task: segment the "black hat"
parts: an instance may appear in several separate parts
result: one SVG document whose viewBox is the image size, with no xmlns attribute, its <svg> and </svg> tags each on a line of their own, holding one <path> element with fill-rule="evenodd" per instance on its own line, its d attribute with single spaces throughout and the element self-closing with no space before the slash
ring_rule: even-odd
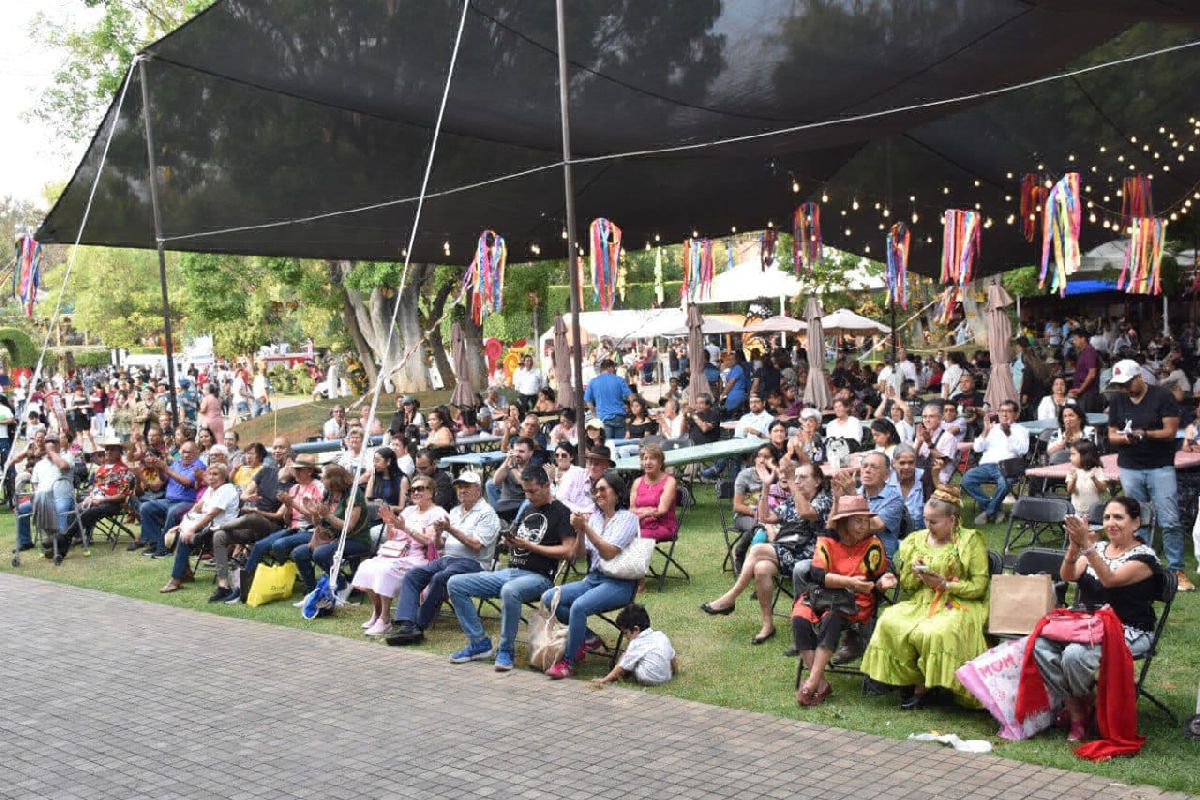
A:
<svg viewBox="0 0 1200 800">
<path fill-rule="evenodd" d="M 585 461 L 592 460 L 604 461 L 610 467 L 616 467 L 616 462 L 612 459 L 610 449 L 606 446 L 600 446 L 592 447 L 587 450 L 585 454 Z"/>
</svg>

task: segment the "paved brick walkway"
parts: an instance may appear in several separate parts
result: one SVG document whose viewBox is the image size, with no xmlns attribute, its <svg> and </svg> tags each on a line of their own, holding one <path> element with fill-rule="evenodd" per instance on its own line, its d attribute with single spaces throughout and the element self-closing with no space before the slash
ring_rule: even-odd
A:
<svg viewBox="0 0 1200 800">
<path fill-rule="evenodd" d="M 1185 797 L 1151 788 L 1116 786 L 1102 778 L 916 744 L 621 689 L 592 690 L 576 680 L 555 684 L 525 670 L 499 676 L 486 665 L 453 666 L 420 652 L 388 650 L 357 641 L 146 603 L 0 573 L 0 684 L 9 696 L 0 720 L 0 797 L 97 800 L 105 798 L 472 798 L 805 798 L 999 798 L 1036 797 L 1044 800 Z"/>
</svg>

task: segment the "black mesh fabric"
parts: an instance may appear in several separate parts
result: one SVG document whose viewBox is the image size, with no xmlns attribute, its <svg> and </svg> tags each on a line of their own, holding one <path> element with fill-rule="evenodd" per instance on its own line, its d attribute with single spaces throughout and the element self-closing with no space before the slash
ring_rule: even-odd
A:
<svg viewBox="0 0 1200 800">
<path fill-rule="evenodd" d="M 357 259 L 399 259 L 408 236 L 461 6 L 456 0 L 220 0 L 210 10 L 148 49 L 148 74 L 162 190 L 164 236 L 170 249 Z M 900 4 L 878 0 L 574 0 L 566 5 L 575 159 L 710 141 L 973 93 L 1192 38 L 1200 7 L 1147 0 L 929 0 Z M 695 230 L 709 236 L 787 222 L 796 203 L 822 197 L 825 241 L 848 251 L 880 255 L 885 237 L 878 225 L 900 216 L 914 229 L 913 270 L 937 273 L 943 208 L 980 206 L 994 221 L 983 237 L 981 274 L 1032 262 L 1034 250 L 1005 219 L 1016 210 L 1019 175 L 1042 162 L 1052 176 L 1069 167 L 1103 165 L 1090 184 L 1124 166 L 1114 160 L 1121 146 L 1132 160 L 1142 153 L 1127 137 L 1165 125 L 1192 142 L 1188 88 L 1200 74 L 1200 55 L 1184 52 L 974 102 L 916 110 L 690 151 L 624 157 L 575 166 L 578 218 L 609 217 L 624 229 L 626 246 L 680 241 Z M 546 256 L 561 256 L 563 219 L 554 7 L 549 0 L 472 0 L 413 258 L 466 263 L 482 228 L 505 235 L 514 259 L 527 258 L 535 242 Z M 110 110 L 67 190 L 37 233 L 42 242 L 73 241 L 109 126 L 118 126 L 83 242 L 134 247 L 154 246 L 138 71 L 121 110 Z M 1200 172 L 1199 154 L 1155 178 L 1158 207 L 1189 195 Z M 300 223 L 231 231 L 382 203 L 384 207 Z M 475 189 L 472 184 L 523 170 L 530 174 Z M 1085 243 L 1109 237 L 1096 225 L 1086 226 Z M 1102 158 L 1097 142 L 1113 145 Z"/>
</svg>

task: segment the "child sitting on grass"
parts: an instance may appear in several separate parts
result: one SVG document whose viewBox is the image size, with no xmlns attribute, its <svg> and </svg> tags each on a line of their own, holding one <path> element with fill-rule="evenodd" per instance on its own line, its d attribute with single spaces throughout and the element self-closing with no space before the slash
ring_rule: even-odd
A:
<svg viewBox="0 0 1200 800">
<path fill-rule="evenodd" d="M 629 641 L 626 651 L 611 672 L 601 678 L 592 679 L 592 683 L 597 686 L 616 681 L 631 673 L 636 681 L 644 685 L 658 685 L 666 683 L 679 671 L 676 655 L 669 639 L 665 634 L 650 627 L 650 620 L 646 609 L 640 604 L 630 603 L 619 614 L 615 621 L 617 626 Z"/>
</svg>

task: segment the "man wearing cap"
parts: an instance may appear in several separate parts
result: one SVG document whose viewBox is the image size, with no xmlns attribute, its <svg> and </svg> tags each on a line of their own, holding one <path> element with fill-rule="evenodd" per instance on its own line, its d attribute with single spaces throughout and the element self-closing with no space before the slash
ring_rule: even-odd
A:
<svg viewBox="0 0 1200 800">
<path fill-rule="evenodd" d="M 405 576 L 401 586 L 394 621 L 400 626 L 398 632 L 387 638 L 387 644 L 395 646 L 415 644 L 423 640 L 423 632 L 433 621 L 447 596 L 446 584 L 453 575 L 481 572 L 491 565 L 501 525 L 499 518 L 491 507 L 482 500 L 482 487 L 479 475 L 472 471 L 464 471 L 453 482 L 460 502 L 450 511 L 448 519 L 437 520 L 433 526 L 445 538 L 441 556 L 423 566 L 412 568 Z M 424 600 L 419 599 L 422 591 L 426 591 Z"/>
<path fill-rule="evenodd" d="M 570 523 L 570 510 L 553 497 L 547 473 L 541 467 L 527 466 L 521 474 L 521 484 L 531 507 L 503 537 L 510 553 L 508 568 L 497 571 L 455 575 L 446 584 L 453 607 L 469 643 L 450 657 L 452 664 L 490 658 L 493 653 L 492 640 L 486 636 L 473 598 L 499 598 L 502 606 L 500 636 L 495 655 L 495 670 L 502 671 L 512 670 L 516 635 L 521 618 L 521 604 L 538 599 L 551 586 L 560 561 L 574 554 L 576 534 Z"/>
<path fill-rule="evenodd" d="M 632 393 L 626 381 L 615 374 L 616 366 L 612 359 L 607 358 L 600 362 L 600 372 L 587 384 L 584 400 L 592 409 L 597 417 L 603 421 L 607 439 L 620 438 L 624 436 L 626 424 L 626 400 Z"/>
<path fill-rule="evenodd" d="M 1109 393 L 1108 435 L 1110 444 L 1116 448 L 1121 485 L 1125 494 L 1140 501 L 1152 503 L 1157 521 L 1163 532 L 1163 544 L 1168 569 L 1175 573 L 1180 591 L 1194 591 L 1194 586 L 1184 572 L 1184 533 L 1179 516 L 1174 456 L 1181 412 L 1173 396 L 1161 387 L 1147 385 L 1137 362 L 1127 359 L 1114 364 L 1109 387 L 1118 390 Z M 1150 531 L 1144 528 L 1138 532 L 1143 541 L 1152 542 Z"/>
<path fill-rule="evenodd" d="M 44 453 L 33 467 L 31 478 L 35 494 L 47 493 L 51 496 L 58 515 L 59 531 L 65 531 L 68 527 L 68 515 L 74 506 L 72 472 L 74 462 L 70 452 L 60 452 L 58 435 L 46 435 L 43 443 Z M 33 514 L 32 498 L 20 503 L 17 508 L 17 546 L 19 551 L 32 549 L 31 521 Z"/>
<path fill-rule="evenodd" d="M 508 458 L 503 461 L 494 472 L 487 488 L 488 499 L 497 514 L 506 521 L 512 521 L 525 498 L 520 476 L 525 467 L 529 465 L 535 445 L 531 440 L 525 437 L 517 437 L 510 446 Z"/>
<path fill-rule="evenodd" d="M 123 446 L 118 438 L 102 438 L 97 442 L 103 449 L 104 461 L 95 471 L 88 494 L 79 504 L 79 517 L 77 523 L 73 524 L 71 534 L 66 537 L 68 543 L 82 526 L 85 542 L 91 541 L 95 525 L 102 519 L 119 516 L 123 512 L 126 502 L 132 494 L 133 484 L 133 475 L 123 461 Z M 60 553 L 64 551 L 60 544 Z"/>
</svg>

